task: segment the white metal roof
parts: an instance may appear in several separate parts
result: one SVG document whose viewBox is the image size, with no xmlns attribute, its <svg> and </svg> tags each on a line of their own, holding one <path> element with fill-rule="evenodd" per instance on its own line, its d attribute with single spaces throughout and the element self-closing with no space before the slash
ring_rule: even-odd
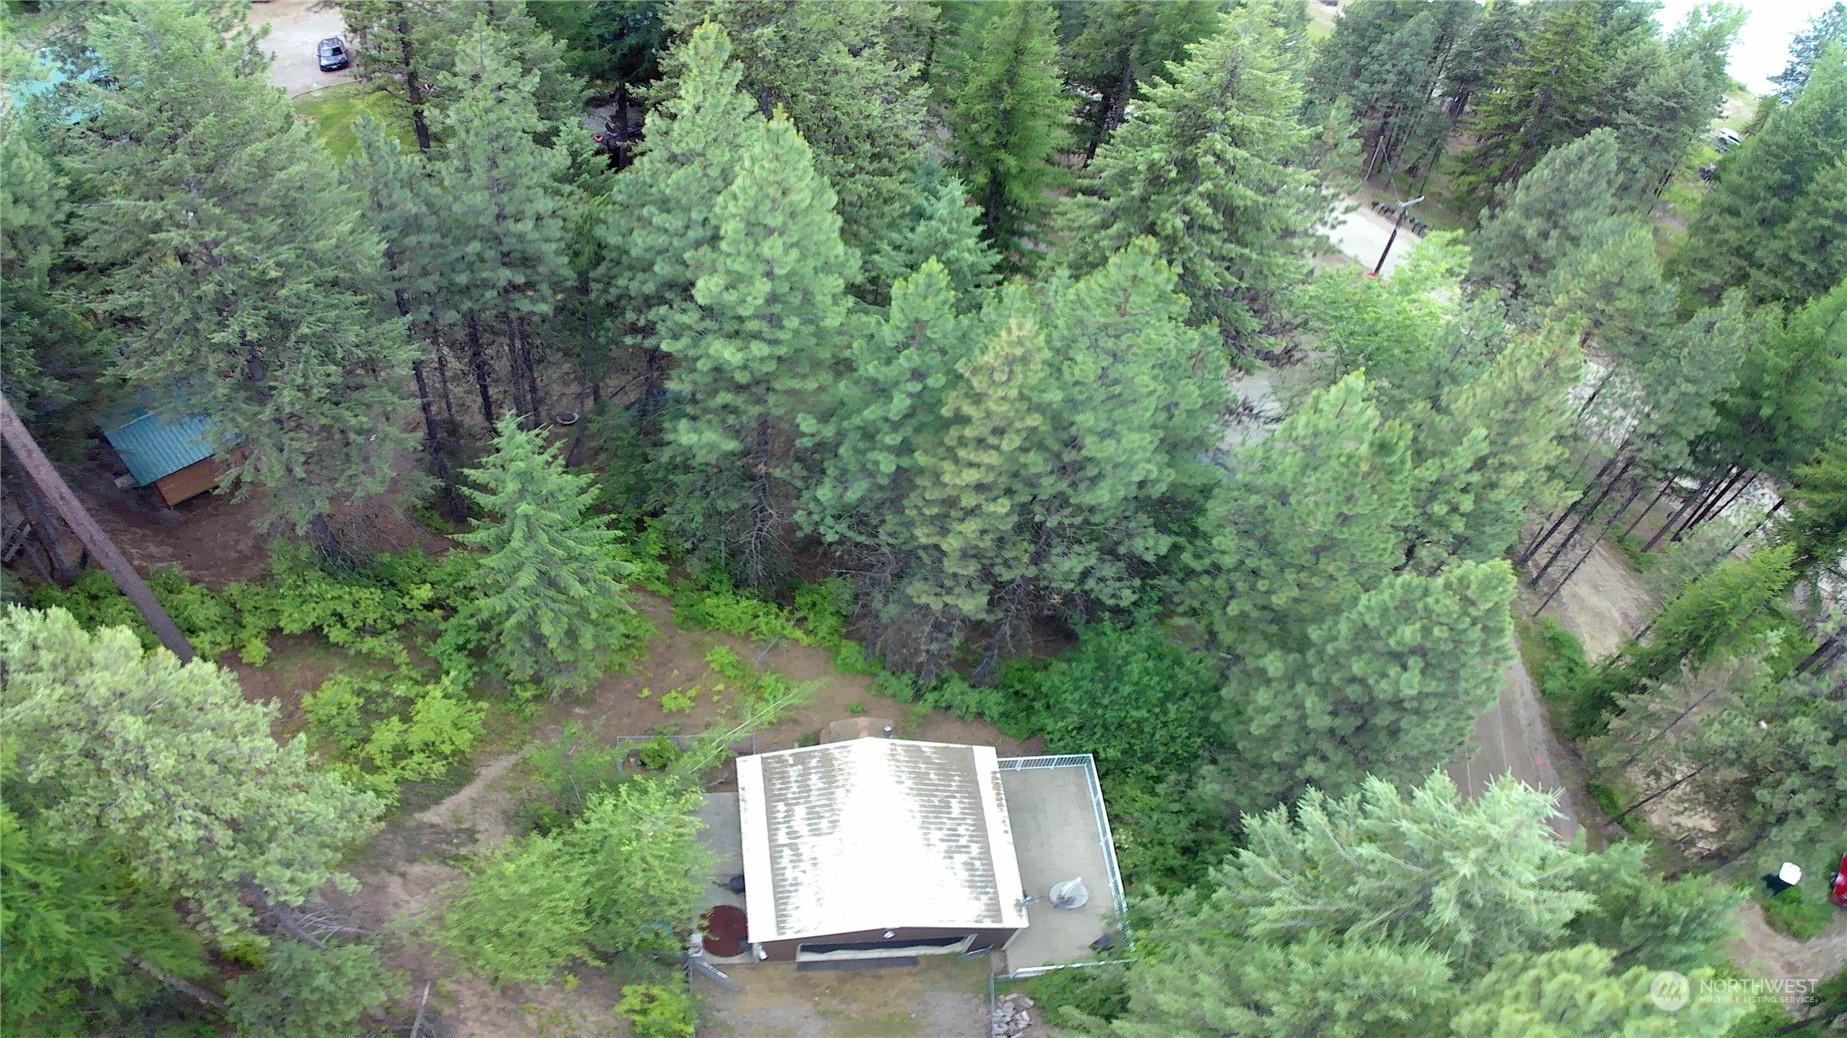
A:
<svg viewBox="0 0 1847 1038">
<path fill-rule="evenodd" d="M 737 764 L 750 941 L 759 942 L 901 927 L 1014 928 L 1026 926 L 1020 875 L 993 748 L 874 738 L 740 757 Z"/>
</svg>

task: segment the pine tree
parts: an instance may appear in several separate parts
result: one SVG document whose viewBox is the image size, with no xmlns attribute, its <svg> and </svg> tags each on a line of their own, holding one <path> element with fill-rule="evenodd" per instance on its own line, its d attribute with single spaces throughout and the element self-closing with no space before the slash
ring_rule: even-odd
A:
<svg viewBox="0 0 1847 1038">
<path fill-rule="evenodd" d="M 900 51 L 905 15 L 901 5 L 850 3 L 829 4 L 782 0 L 767 3 L 732 0 L 682 0 L 667 7 L 667 28 L 685 33 L 706 22 L 724 27 L 732 44 L 744 89 L 766 119 L 781 110 L 812 149 L 815 168 L 836 192 L 843 239 L 858 252 L 873 252 L 909 201 L 909 183 L 923 157 L 927 119 L 918 68 Z M 673 97 L 677 87 L 676 71 L 670 71 L 651 95 Z"/>
<path fill-rule="evenodd" d="M 410 440 L 393 418 L 408 406 L 400 374 L 414 357 L 402 323 L 377 317 L 380 242 L 359 220 L 356 202 L 340 187 L 310 124 L 295 122 L 285 99 L 260 79 L 240 74 L 240 53 L 200 15 L 165 7 L 91 18 L 89 40 L 117 87 L 92 89 L 98 115 L 72 128 L 66 166 L 89 200 L 78 207 L 86 260 L 103 271 L 95 306 L 117 321 L 118 378 L 164 390 L 182 381 L 189 400 L 226 439 L 241 436 L 242 464 L 231 480 L 268 489 L 266 513 L 333 546 L 324 518 L 335 499 L 363 499 L 386 490 L 394 454 Z"/>
<path fill-rule="evenodd" d="M 1742 24 L 1742 10 L 1704 7 L 1694 9 L 1664 42 L 1650 38 L 1636 43 L 1617 62 L 1614 89 L 1621 93 L 1620 109 L 1609 122 L 1617 135 L 1625 169 L 1625 193 L 1632 198 L 1653 199 L 1681 167 L 1690 146 L 1720 109 L 1729 80 L 1725 72 L 1727 55 Z"/>
<path fill-rule="evenodd" d="M 1049 207 L 1046 193 L 1060 178 L 1054 155 L 1067 144 L 1071 110 L 1058 64 L 1053 11 L 1043 0 L 1024 0 L 981 10 L 965 24 L 958 45 L 967 64 L 966 75 L 953 100 L 948 119 L 959 173 L 982 210 L 986 234 L 999 254 L 1017 267 L 1030 266 L 1028 239 L 1039 234 Z"/>
<path fill-rule="evenodd" d="M 1367 397 L 1363 376 L 1353 375 L 1311 395 L 1294 409 L 1270 437 L 1236 451 L 1226 462 L 1227 473 L 1201 524 L 1209 539 L 1192 562 L 1202 573 L 1191 585 L 1191 607 L 1204 621 L 1218 648 L 1253 656 L 1306 649 L 1305 630 L 1382 583 L 1403 558 L 1393 517 L 1402 515 L 1409 492 L 1408 429 L 1385 421 Z"/>
<path fill-rule="evenodd" d="M 613 347 L 639 353 L 646 377 L 641 407 L 644 419 L 652 423 L 655 400 L 666 379 L 666 364 L 661 345 L 697 278 L 690 259 L 715 242 L 719 230 L 713 214 L 719 197 L 732 182 L 746 143 L 758 136 L 761 120 L 751 99 L 738 90 L 742 70 L 732 61 L 730 41 L 719 26 L 702 26 L 665 58 L 668 68 L 678 68 L 676 93 L 650 113 L 635 162 L 618 176 L 597 230 L 604 257 L 592 277 L 593 298 L 600 308 L 618 315 Z"/>
<path fill-rule="evenodd" d="M 1838 1 L 1811 18 L 1804 32 L 1795 35 L 1790 45 L 1790 60 L 1783 71 L 1769 78 L 1777 87 L 1778 99 L 1785 104 L 1792 102 L 1806 84 L 1816 62 L 1830 43 L 1847 47 L 1847 4 Z"/>
<path fill-rule="evenodd" d="M 792 530 L 791 450 L 800 414 L 813 412 L 839 344 L 846 313 L 844 287 L 851 264 L 834 209 L 834 194 L 812 164 L 811 153 L 791 123 L 779 116 L 760 129 L 740 157 L 737 177 L 718 198 L 712 216 L 717 238 L 689 258 L 695 306 L 676 320 L 662 347 L 681 361 L 671 384 L 690 400 L 668 433 L 668 457 L 679 473 L 670 520 L 698 558 L 726 566 L 753 588 L 776 588 L 787 571 Z"/>
<path fill-rule="evenodd" d="M 134 633 L 119 627 L 87 633 L 62 609 L 44 613 L 11 606 L 0 624 L 0 647 L 9 663 L 0 718 L 18 750 L 18 777 L 52 792 L 40 817 L 51 840 L 61 847 L 105 849 L 126 861 L 137 882 L 194 900 L 210 926 L 222 931 L 246 925 L 254 918 L 243 896 L 297 905 L 331 880 L 350 887 L 350 878 L 335 871 L 347 847 L 376 831 L 381 803 L 313 766 L 301 736 L 279 744 L 270 732 L 276 706 L 245 701 L 233 673 L 201 660 L 182 665 L 163 649 L 145 655 Z"/>
<path fill-rule="evenodd" d="M 1793 484 L 1787 496 L 1788 517 L 1778 528 L 1778 536 L 1796 548 L 1793 564 L 1802 572 L 1813 573 L 1825 567 L 1838 567 L 1847 553 L 1847 435 L 1834 440 L 1793 473 Z"/>
<path fill-rule="evenodd" d="M 895 233 L 889 234 L 883 248 L 867 258 L 876 284 L 892 284 L 918 271 L 927 260 L 936 259 L 942 266 L 962 310 L 978 309 L 988 291 L 998 284 L 1000 259 L 981 237 L 979 211 L 968 205 L 962 183 L 940 167 L 926 164 L 914 180 L 915 197 Z"/>
<path fill-rule="evenodd" d="M 1736 933 L 1731 914 L 1744 901 L 1744 894 L 1697 874 L 1669 880 L 1654 873 L 1646 863 L 1648 845 L 1630 840 L 1588 856 L 1579 882 L 1596 895 L 1596 905 L 1572 921 L 1570 932 L 1572 939 L 1596 944 L 1614 953 L 1613 965 L 1620 970 L 1643 965 L 1652 969 L 1688 972 L 1716 961 L 1718 949 Z"/>
<path fill-rule="evenodd" d="M 844 551 L 855 573 L 858 594 L 875 608 L 870 647 L 877 655 L 897 658 L 905 649 L 907 610 L 896 592 L 918 557 L 915 531 L 903 506 L 915 488 L 922 446 L 940 438 L 945 427 L 944 409 L 956 376 L 956 366 L 969 352 L 972 319 L 958 317 L 960 301 L 941 262 L 926 259 L 916 273 L 895 284 L 887 310 L 850 349 L 850 369 L 837 386 L 826 418 L 804 426 L 804 446 L 817 452 L 819 473 L 798 517 L 803 526 Z"/>
<path fill-rule="evenodd" d="M 1261 1035 L 1267 1038 L 1413 1038 L 1438 1032 L 1455 991 L 1444 956 L 1426 949 L 1358 937 L 1331 940 L 1315 935 L 1287 945 L 1263 940 L 1203 944 L 1195 934 L 1217 922 L 1207 910 L 1207 920 L 1179 919 L 1137 935 L 1138 944 L 1156 944 L 1162 952 L 1142 959 L 1130 972 L 1130 1015 L 1114 1022 L 1106 1033 L 1127 1038 L 1165 1038 L 1181 1034 Z"/>
<path fill-rule="evenodd" d="M 927 672 L 968 622 L 984 622 L 990 636 L 974 675 L 978 682 L 996 673 L 1003 653 L 1025 642 L 1030 618 L 1046 608 L 1081 617 L 1096 609 L 1132 607 L 1145 593 L 1141 583 L 1174 548 L 1174 533 L 1159 520 L 1170 492 L 1187 482 L 1213 437 L 1214 416 L 1222 412 L 1221 382 L 1200 361 L 1206 346 L 1184 323 L 1187 303 L 1175 291 L 1175 273 L 1144 238 L 1080 281 L 1053 280 L 1035 297 L 1023 287 L 1005 294 L 976 320 L 993 337 L 962 363 L 943 412 L 949 427 L 917 450 L 918 487 L 903 513 L 916 530 L 920 552 L 907 601 L 934 612 L 932 620 L 911 629 L 947 633 L 915 656 Z M 1156 396 L 1168 402 L 1162 409 L 1145 407 Z"/>
<path fill-rule="evenodd" d="M 482 22 L 456 44 L 454 69 L 438 78 L 446 98 L 434 122 L 445 142 L 431 165 L 442 192 L 436 266 L 443 279 L 442 310 L 461 322 L 486 424 L 494 424 L 488 373 L 490 336 L 498 335 L 505 354 L 514 412 L 532 422 L 543 408 L 535 346 L 539 324 L 551 315 L 558 290 L 572 282 L 565 214 L 570 200 L 563 186 L 569 160 L 561 149 L 542 146 L 535 139 L 543 125 L 534 97 L 539 74 L 520 70 L 511 39 Z"/>
<path fill-rule="evenodd" d="M 1743 1011 L 1743 1006 L 1724 999 L 1695 999 L 1670 1014 L 1652 998 L 1659 974 L 1653 966 L 1641 965 L 1612 976 L 1611 952 L 1592 945 L 1581 945 L 1534 955 L 1517 954 L 1504 959 L 1464 994 L 1450 1028 L 1455 1038 L 1577 1038 L 1588 1034 L 1619 1038 L 1723 1038 Z M 1712 970 L 1701 968 L 1686 978 L 1692 992 L 1712 977 Z"/>
<path fill-rule="evenodd" d="M 94 384 L 108 360 L 95 343 L 95 330 L 53 294 L 51 272 L 65 252 L 70 201 L 54 169 L 14 109 L 0 115 L 0 388 L 27 422 L 88 395 L 85 387 Z"/>
<path fill-rule="evenodd" d="M 1837 44 L 1821 55 L 1805 87 L 1790 105 L 1775 107 L 1761 128 L 1719 162 L 1717 182 L 1709 189 L 1688 227 L 1688 239 L 1668 268 L 1682 286 L 1686 308 L 1717 301 L 1728 288 L 1746 286 L 1754 300 L 1800 303 L 1835 284 L 1825 280 L 1831 270 L 1838 279 L 1845 247 L 1837 240 L 1828 243 L 1821 257 L 1791 255 L 1787 250 L 1810 232 L 1792 229 L 1790 242 L 1782 241 L 1783 230 L 1794 222 L 1824 221 L 1834 215 L 1809 213 L 1804 201 L 1827 205 L 1839 190 L 1831 171 L 1847 148 L 1847 62 Z"/>
<path fill-rule="evenodd" d="M 1150 84 L 1134 115 L 1097 154 L 1092 180 L 1075 206 L 1066 236 L 1076 270 L 1093 269 L 1138 236 L 1153 236 L 1161 254 L 1179 269 L 1181 291 L 1191 302 L 1195 323 L 1216 322 L 1227 345 L 1242 353 L 1258 347 L 1265 324 L 1274 318 L 1277 294 L 1300 283 L 1308 271 L 1309 236 L 1326 209 L 1308 171 L 1290 166 L 1308 133 L 1294 118 L 1300 90 L 1283 70 L 1280 33 L 1253 10 L 1228 16 L 1219 34 L 1195 46 L 1187 62 L 1171 70 L 1172 81 Z"/>
<path fill-rule="evenodd" d="M 1608 220 L 1627 208 L 1619 199 L 1622 174 L 1618 139 L 1614 132 L 1599 129 L 1546 154 L 1530 172 L 1519 179 L 1507 204 L 1484 212 L 1480 231 L 1471 245 L 1470 279 L 1476 283 L 1497 285 L 1519 300 L 1539 292 L 1563 258 L 1605 227 Z"/>
<path fill-rule="evenodd" d="M 1366 591 L 1328 620 L 1306 628 L 1307 650 L 1242 656 L 1230 665 L 1219 725 L 1228 734 L 1215 774 L 1216 784 L 1234 792 L 1233 806 L 1244 812 L 1262 811 L 1279 802 L 1290 803 L 1309 785 L 1337 797 L 1357 789 L 1369 774 L 1407 786 L 1466 749 L 1477 718 L 1498 696 L 1511 633 L 1509 610 L 1516 584 L 1506 562 L 1456 563 L 1433 578 L 1405 571 Z"/>
<path fill-rule="evenodd" d="M 378 947 L 370 944 L 342 944 L 319 948 L 298 940 L 276 939 L 264 953 L 262 969 L 236 977 L 227 984 L 227 1015 L 243 1038 L 341 1038 L 352 1034 L 362 1015 L 383 1012 L 406 978 L 402 973 L 382 968 Z"/>
<path fill-rule="evenodd" d="M 455 538 L 462 543 L 485 551 L 468 578 L 473 598 L 461 607 L 453 623 L 483 632 L 495 669 L 513 686 L 537 684 L 557 690 L 586 688 L 608 669 L 636 655 L 651 628 L 630 606 L 622 579 L 629 569 L 620 549 L 620 535 L 608 527 L 608 520 L 590 513 L 596 498 L 592 476 L 570 473 L 542 430 L 524 431 L 510 414 L 498 423 L 494 453 L 468 475 L 481 489 L 463 489 L 491 517 L 476 529 Z"/>
<path fill-rule="evenodd" d="M 1375 279 L 1352 267 L 1333 268 L 1313 278 L 1293 295 L 1290 309 L 1316 338 L 1318 358 L 1313 362 L 1317 384 L 1330 384 L 1361 370 L 1382 413 L 1410 417 L 1419 406 L 1434 407 L 1444 393 L 1479 376 L 1508 345 L 1506 302 L 1496 291 L 1464 292 L 1461 278 L 1471 262 L 1468 249 L 1454 232 L 1432 232 L 1388 278 Z"/>
<path fill-rule="evenodd" d="M 1359 151 L 1364 157 L 1364 178 L 1368 180 L 1374 171 L 1404 167 L 1407 159 L 1428 164 L 1432 150 L 1446 138 L 1455 120 L 1442 87 L 1444 75 L 1483 14 L 1479 4 L 1427 2 L 1355 3 L 1340 12 L 1331 35 L 1319 46 L 1308 72 L 1308 93 L 1312 110 L 1333 110 L 1343 98 L 1357 130 Z"/>
<path fill-rule="evenodd" d="M 1439 771 L 1407 794 L 1378 779 L 1367 780 L 1361 792 L 1336 800 L 1311 789 L 1292 813 L 1281 807 L 1244 820 L 1244 848 L 1212 874 L 1212 901 L 1226 932 L 1289 943 L 1315 933 L 1427 947 L 1448 959 L 1458 979 L 1477 977 L 1506 955 L 1550 947 L 1563 934 L 1570 920 L 1595 902 L 1576 882 L 1578 852 L 1557 841 L 1549 823 L 1556 797 L 1505 777 L 1492 781 L 1478 799 L 1466 797 Z"/>
<path fill-rule="evenodd" d="M 1751 268 L 1746 288 L 1755 299 L 1815 300 L 1847 280 L 1847 155 L 1821 170 L 1803 191 L 1789 217 L 1779 229 L 1775 241 L 1767 245 L 1758 263 Z"/>
<path fill-rule="evenodd" d="M 1044 446 L 1048 412 L 1040 406 L 1051 390 L 1043 334 L 1030 317 L 1017 289 L 992 305 L 982 319 L 992 330 L 957 366 L 958 378 L 942 409 L 947 425 L 940 438 L 917 447 L 915 484 L 903 508 L 917 545 L 916 558 L 885 614 L 905 628 L 910 646 L 887 661 L 919 672 L 928 681 L 946 665 L 965 627 L 993 616 L 992 589 L 1002 579 L 998 567 L 1017 568 L 1032 549 L 1022 543 L 1020 526 L 1031 504 L 1032 491 L 1050 466 Z"/>
<path fill-rule="evenodd" d="M 1604 124 L 1604 115 L 1617 109 L 1611 72 L 1618 56 L 1656 30 L 1645 5 L 1624 3 L 1599 4 L 1570 2 L 1545 7 L 1538 28 L 1515 59 L 1493 76 L 1471 126 L 1480 144 L 1454 161 L 1455 187 L 1466 210 L 1479 211 L 1499 188 L 1520 178 L 1552 150 Z"/>
<path fill-rule="evenodd" d="M 1423 572 L 1432 572 L 1453 559 L 1484 561 L 1499 557 L 1514 545 L 1530 511 L 1553 508 L 1564 487 L 1556 469 L 1567 453 L 1561 438 L 1570 419 L 1569 392 L 1583 370 L 1581 351 L 1553 334 L 1518 338 L 1478 377 L 1445 390 L 1436 409 L 1413 419 L 1412 451 L 1417 465 L 1411 480 L 1416 489 L 1406 526 L 1407 560 Z"/>
<path fill-rule="evenodd" d="M 1067 79 L 1086 94 L 1079 113 L 1086 159 L 1094 157 L 1099 146 L 1125 120 L 1129 103 L 1141 100 L 1143 85 L 1168 76 L 1168 65 L 1183 62 L 1188 46 L 1219 30 L 1219 5 L 1199 0 L 1154 3 L 1147 0 L 1122 0 L 1108 5 L 1087 20 L 1066 51 Z"/>
<path fill-rule="evenodd" d="M 8 950 L 0 969 L 7 997 L 0 1005 L 0 1025 L 10 1034 L 61 1034 L 71 1021 L 87 1018 L 89 1023 L 127 1025 L 133 1011 L 152 998 L 157 982 L 129 962 L 126 952 L 167 974 L 193 981 L 211 972 L 197 937 L 183 925 L 168 895 L 139 886 L 124 865 L 95 848 L 57 841 L 42 823 L 16 816 L 8 803 L 0 803 L 0 937 Z M 16 800 L 16 790 L 8 789 L 8 800 Z"/>
</svg>

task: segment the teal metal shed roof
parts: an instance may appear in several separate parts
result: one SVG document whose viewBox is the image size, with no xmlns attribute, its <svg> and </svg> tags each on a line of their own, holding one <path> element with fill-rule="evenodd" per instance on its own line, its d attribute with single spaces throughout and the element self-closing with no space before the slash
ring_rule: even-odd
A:
<svg viewBox="0 0 1847 1038">
<path fill-rule="evenodd" d="M 98 424 L 139 485 L 147 485 L 216 454 L 237 440 L 214 430 L 209 416 L 195 412 L 184 395 L 174 394 L 163 403 L 151 390 L 144 390 L 102 415 Z"/>
</svg>

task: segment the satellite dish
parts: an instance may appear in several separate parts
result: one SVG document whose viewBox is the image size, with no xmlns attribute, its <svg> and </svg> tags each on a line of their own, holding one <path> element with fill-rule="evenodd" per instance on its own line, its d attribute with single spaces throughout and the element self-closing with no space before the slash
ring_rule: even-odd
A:
<svg viewBox="0 0 1847 1038">
<path fill-rule="evenodd" d="M 1050 889 L 1047 899 L 1056 907 L 1062 909 L 1074 909 L 1082 907 L 1089 901 L 1089 892 L 1080 877 L 1054 884 Z"/>
</svg>

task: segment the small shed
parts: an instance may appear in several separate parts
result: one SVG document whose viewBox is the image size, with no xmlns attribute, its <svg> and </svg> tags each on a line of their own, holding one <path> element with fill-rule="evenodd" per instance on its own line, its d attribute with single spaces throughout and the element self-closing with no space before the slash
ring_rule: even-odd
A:
<svg viewBox="0 0 1847 1038">
<path fill-rule="evenodd" d="M 228 435 L 181 390 L 170 390 L 163 394 L 147 388 L 103 414 L 98 421 L 104 435 L 123 462 L 137 486 L 154 486 L 165 504 L 170 507 L 215 487 L 220 477 L 241 461 L 240 436 Z"/>
<path fill-rule="evenodd" d="M 738 793 L 750 941 L 766 959 L 815 963 L 843 960 L 905 962 L 917 956 L 1002 948 L 1027 922 L 1020 870 L 994 748 L 879 738 L 862 738 L 738 758 Z"/>
</svg>

